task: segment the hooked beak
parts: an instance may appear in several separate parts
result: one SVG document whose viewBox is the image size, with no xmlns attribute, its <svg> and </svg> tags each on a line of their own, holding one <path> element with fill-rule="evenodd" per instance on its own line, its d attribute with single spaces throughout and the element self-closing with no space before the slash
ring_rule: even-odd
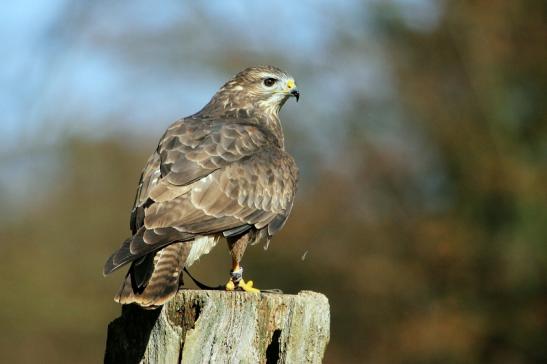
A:
<svg viewBox="0 0 547 364">
<path fill-rule="evenodd" d="M 300 94 L 293 79 L 290 79 L 287 83 L 287 90 L 290 95 L 295 97 L 297 102 L 298 102 L 300 95 Z"/>
<path fill-rule="evenodd" d="M 298 90 L 297 89 L 293 89 L 290 93 L 291 95 L 295 97 L 297 102 L 299 101 L 300 94 Z"/>
</svg>

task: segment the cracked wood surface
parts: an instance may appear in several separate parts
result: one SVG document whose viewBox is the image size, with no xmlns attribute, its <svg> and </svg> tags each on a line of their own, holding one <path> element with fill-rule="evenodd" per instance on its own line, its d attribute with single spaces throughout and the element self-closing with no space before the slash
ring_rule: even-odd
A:
<svg viewBox="0 0 547 364">
<path fill-rule="evenodd" d="M 202 290 L 182 290 L 162 308 L 155 310 L 144 310 L 135 305 L 123 306 L 121 316 L 109 324 L 105 357 L 105 363 L 290 363 L 320 363 L 330 336 L 330 314 L 328 300 L 324 295 L 309 291 L 302 291 L 296 295 L 280 294 L 251 294 L 243 292 L 208 291 Z"/>
</svg>

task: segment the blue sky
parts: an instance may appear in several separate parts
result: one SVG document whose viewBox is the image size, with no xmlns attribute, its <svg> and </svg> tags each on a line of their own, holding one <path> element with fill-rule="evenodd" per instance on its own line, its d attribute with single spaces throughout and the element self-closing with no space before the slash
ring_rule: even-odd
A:
<svg viewBox="0 0 547 364">
<path fill-rule="evenodd" d="M 151 117 L 172 119 L 192 112 L 200 108 L 215 90 L 230 75 L 211 72 L 215 62 L 200 62 L 208 54 L 216 55 L 218 33 L 224 30 L 235 42 L 234 47 L 256 55 L 265 50 L 298 65 L 313 62 L 312 67 L 335 69 L 324 76 L 335 94 L 363 91 L 355 80 L 376 90 L 384 86 L 373 83 L 385 83 L 381 55 L 372 54 L 380 51 L 369 28 L 369 8 L 392 4 L 411 26 L 426 27 L 433 25 L 439 10 L 435 2 L 423 0 L 367 1 L 363 7 L 359 1 L 302 1 L 282 4 L 274 2 L 223 1 L 187 8 L 174 1 L 165 1 L 159 6 L 146 1 L 96 2 L 91 3 L 56 0 L 33 1 L 8 1 L 3 8 L 3 18 L 0 24 L 0 44 L 4 55 L 0 75 L 0 107 L 2 111 L 2 153 L 13 146 L 12 142 L 46 128 L 53 134 L 68 130 L 89 132 L 99 126 L 104 130 L 118 129 L 111 122 L 104 124 L 111 114 L 125 114 L 137 128 L 146 129 Z M 180 50 L 173 50 L 174 56 L 179 52 L 190 55 L 199 52 L 200 56 L 191 56 L 187 65 L 178 67 L 177 72 L 146 69 L 147 63 L 128 64 L 127 59 L 120 55 L 124 49 L 124 38 L 128 39 L 133 34 L 154 53 L 159 47 L 153 44 L 146 45 L 145 34 L 160 34 L 183 22 L 195 26 L 196 42 L 202 42 L 196 50 L 195 43 L 185 44 L 185 39 L 180 39 Z M 370 53 L 336 63 L 336 55 L 330 54 L 333 38 L 341 28 L 347 33 L 370 43 Z M 90 125 L 70 125 L 69 120 L 82 113 L 87 116 L 82 122 Z M 198 16 L 206 20 L 205 24 L 193 23 Z M 70 9 L 69 16 L 63 19 L 63 11 Z M 340 65 L 352 72 L 336 70 Z M 123 128 L 127 121 L 121 120 L 119 126 Z M 166 56 L 164 48 L 157 56 Z M 104 40 L 109 47 L 101 47 Z"/>
<path fill-rule="evenodd" d="M 342 144 L 346 132 L 339 117 L 359 100 L 391 106 L 382 111 L 382 123 L 374 123 L 374 117 L 370 118 L 370 130 L 379 132 L 378 139 L 394 139 L 398 108 L 390 104 L 396 92 L 381 41 L 374 30 L 378 15 L 399 17 L 407 26 L 424 31 L 434 27 L 439 16 L 442 2 L 427 0 L 312 1 L 282 2 L 253 2 L 238 0 L 181 5 L 179 1 L 163 1 L 160 5 L 143 0 L 114 2 L 106 1 L 23 0 L 4 2 L 0 32 L 0 51 L 3 56 L 0 71 L 0 190 L 8 189 L 8 195 L 24 195 L 24 190 L 33 189 L 29 171 L 55 169 L 56 158 L 41 152 L 68 135 L 77 135 L 94 138 L 112 134 L 132 134 L 156 140 L 170 123 L 201 108 L 223 82 L 240 69 L 258 63 L 272 63 L 292 72 L 302 90 L 302 100 L 299 105 L 287 104 L 283 117 L 296 132 L 306 132 L 311 138 L 309 145 L 321 153 L 326 143 Z M 25 182 L 9 184 L 14 178 Z"/>
</svg>

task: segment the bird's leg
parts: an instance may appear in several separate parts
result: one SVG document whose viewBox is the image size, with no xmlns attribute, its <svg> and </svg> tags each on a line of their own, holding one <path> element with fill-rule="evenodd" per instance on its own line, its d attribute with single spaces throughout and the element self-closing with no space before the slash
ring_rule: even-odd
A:
<svg viewBox="0 0 547 364">
<path fill-rule="evenodd" d="M 232 291 L 238 288 L 248 292 L 260 292 L 259 290 L 253 287 L 253 282 L 251 281 L 245 282 L 242 277 L 243 273 L 243 268 L 240 264 L 242 258 L 250 239 L 249 233 L 235 238 L 227 238 L 228 246 L 232 259 L 232 267 L 230 273 L 230 278 L 226 285 L 226 290 Z"/>
</svg>

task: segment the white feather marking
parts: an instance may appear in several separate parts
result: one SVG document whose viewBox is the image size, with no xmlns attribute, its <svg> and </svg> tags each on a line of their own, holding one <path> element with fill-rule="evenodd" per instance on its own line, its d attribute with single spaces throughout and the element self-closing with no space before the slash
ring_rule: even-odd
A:
<svg viewBox="0 0 547 364">
<path fill-rule="evenodd" d="M 213 247 L 217 244 L 220 237 L 218 236 L 200 236 L 194 240 L 186 262 L 186 267 L 189 267 L 198 260 L 201 256 L 209 253 Z"/>
</svg>

